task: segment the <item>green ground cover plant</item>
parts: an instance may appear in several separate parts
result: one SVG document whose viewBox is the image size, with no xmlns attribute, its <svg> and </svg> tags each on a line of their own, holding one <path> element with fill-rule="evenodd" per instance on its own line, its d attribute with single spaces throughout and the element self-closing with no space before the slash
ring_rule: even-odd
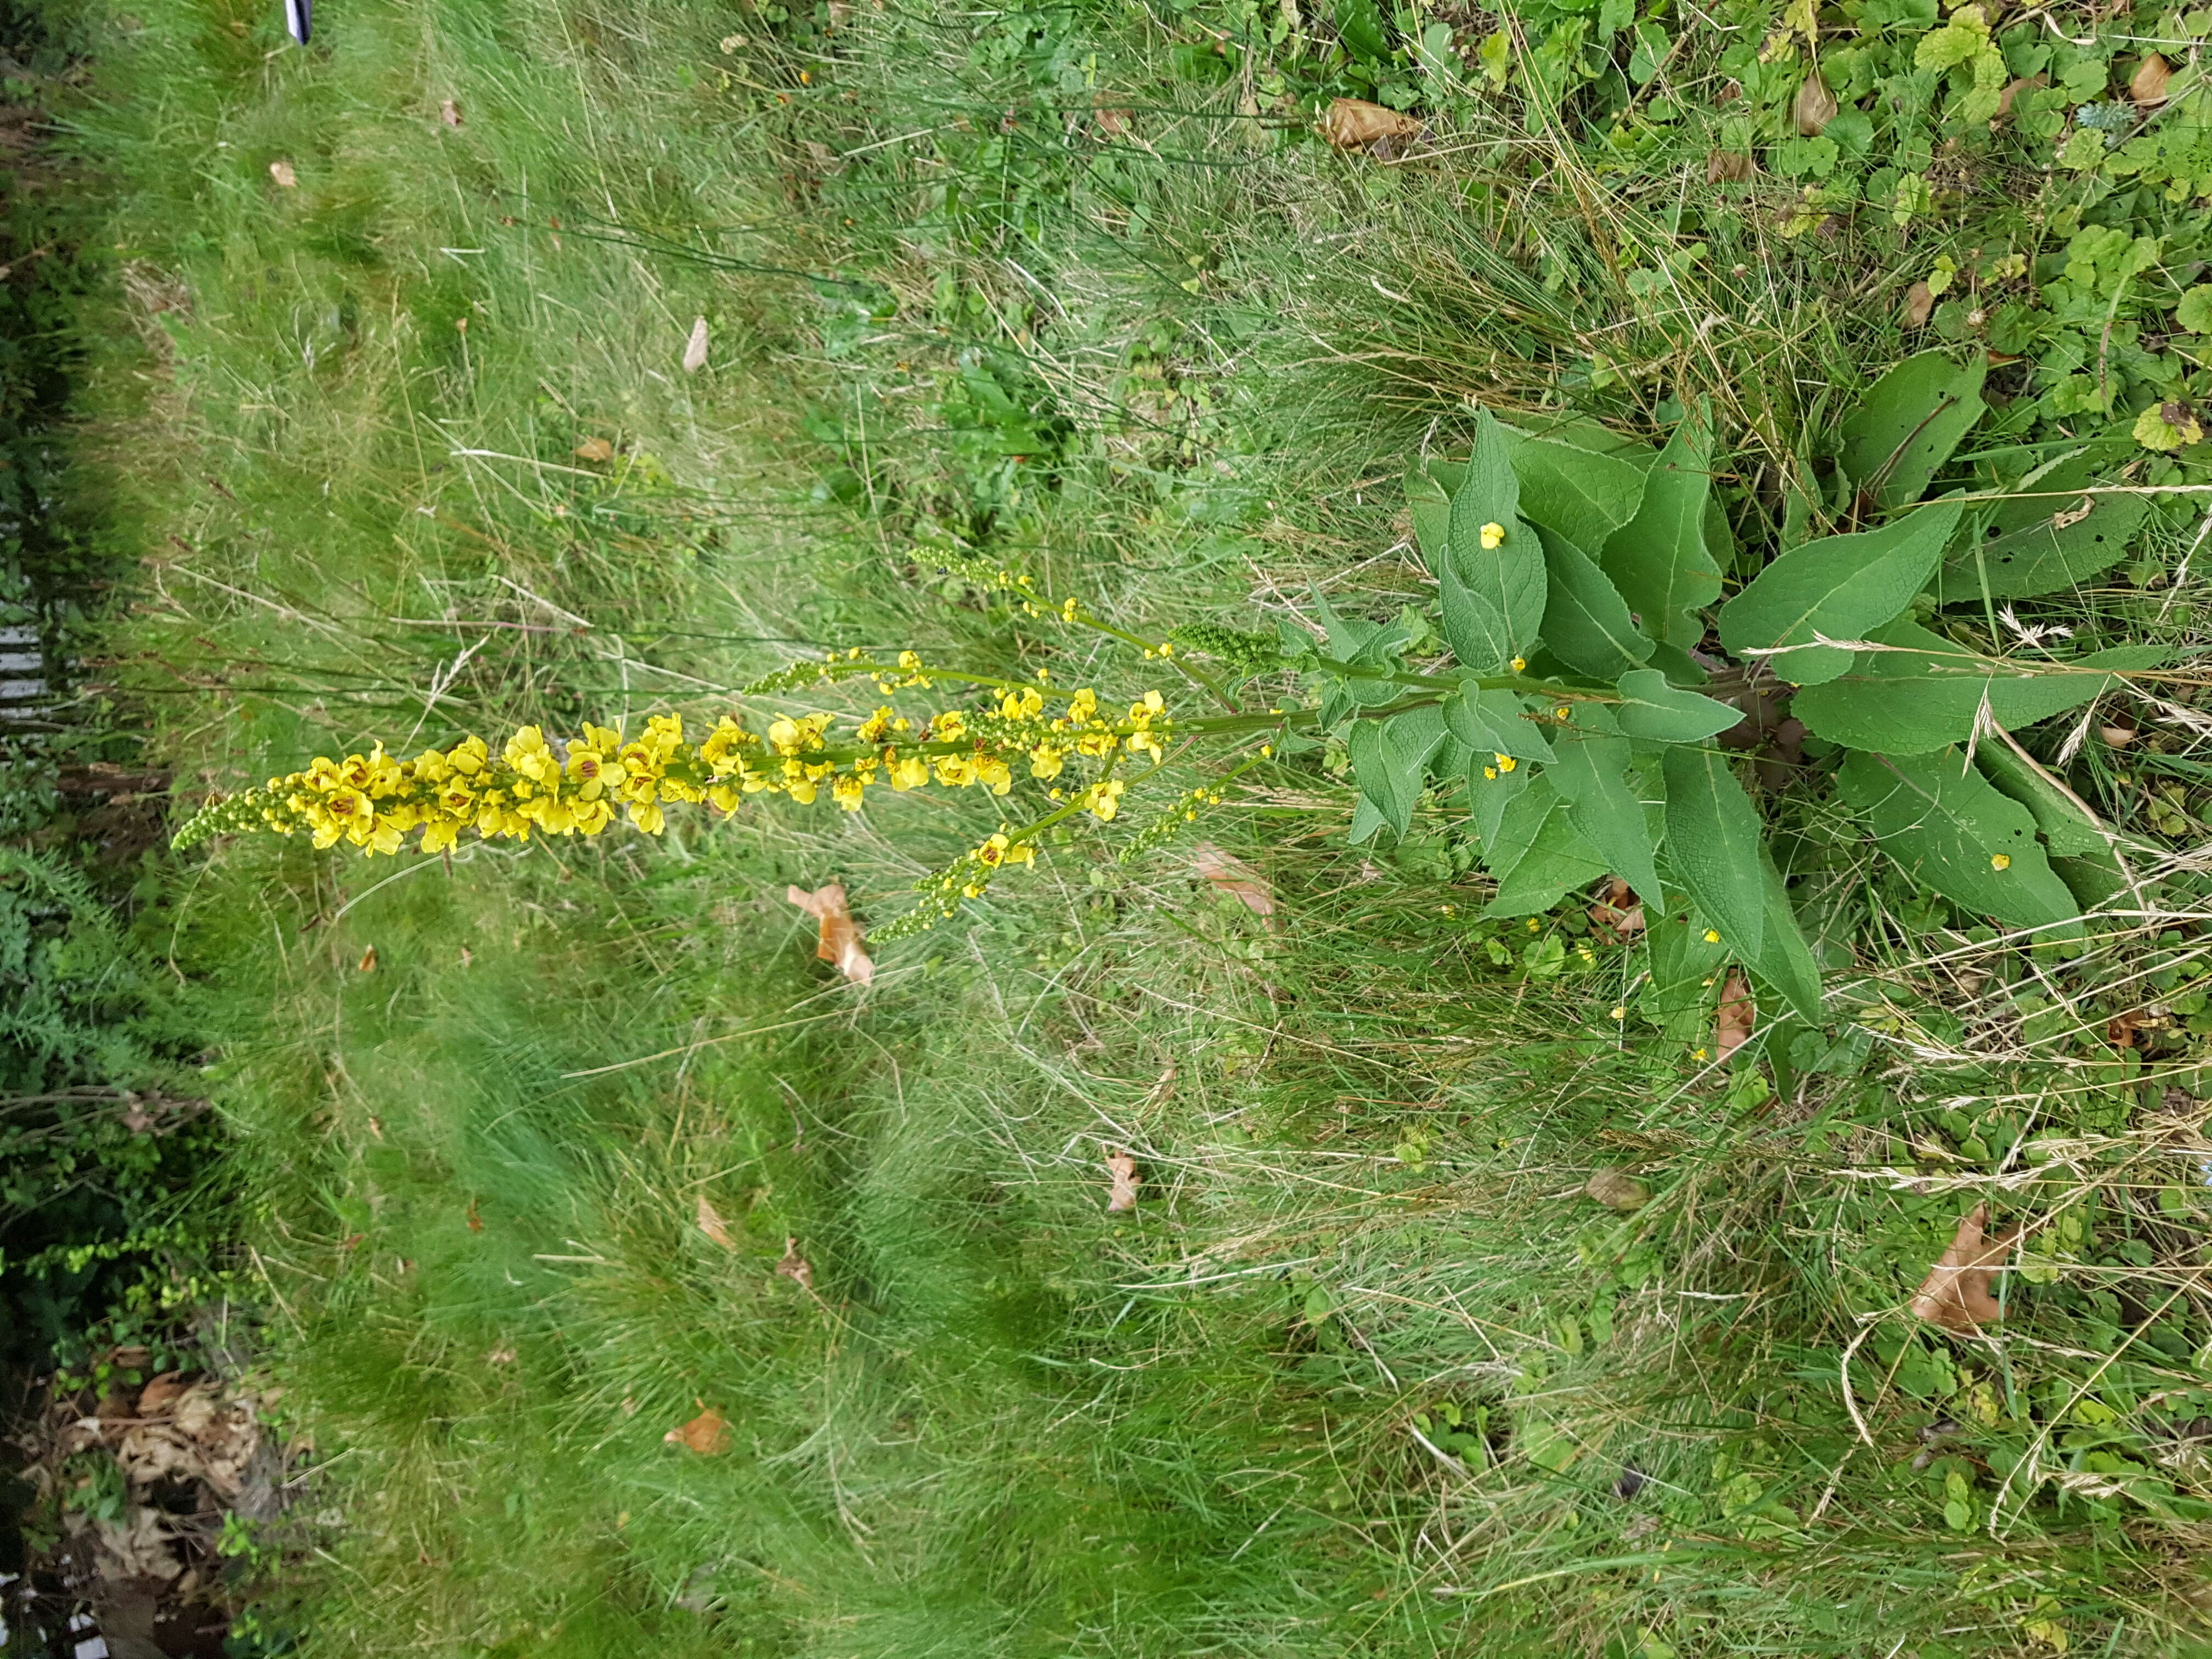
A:
<svg viewBox="0 0 2212 1659">
<path fill-rule="evenodd" d="M 312 1449 L 313 1497 L 267 1534 L 239 1641 L 314 1652 L 914 1654 L 2192 1653 L 2205 1643 L 2204 998 L 2198 640 L 2194 14 L 1913 9 L 1042 8 L 471 6 L 363 6 L 299 53 L 258 9 L 88 11 L 91 77 L 64 130 L 107 193 L 78 465 L 115 538 L 146 560 L 102 672 L 160 712 L 153 742 L 191 790 L 225 798 L 327 757 L 452 750 L 467 733 L 870 716 L 884 693 L 817 669 L 832 648 L 1024 685 L 1171 695 L 1174 720 L 1260 717 L 1236 755 L 1164 743 L 1152 820 L 1036 827 L 1035 862 L 902 942 L 883 929 L 1058 780 L 809 805 L 757 791 L 728 823 L 671 811 L 660 836 L 475 840 L 393 863 L 299 838 L 218 837 L 166 865 L 169 946 L 220 1041 L 192 1079 L 224 1115 L 269 1412 Z M 2002 1317 L 1931 1322 L 1911 1304 L 1963 1219 L 1985 1206 Z M 868 988 L 812 963 L 816 925 L 785 894 L 836 879 L 875 933 Z M 1887 592 L 1767 603 L 1839 546 L 1887 556 Z M 1370 97 L 1421 125 L 1347 151 L 1311 131 L 1334 97 Z M 1720 1055 L 1732 967 L 1751 975 L 1751 1042 Z M 1966 799 L 1939 836 L 1891 780 Z M 1127 636 L 1052 622 L 1042 594 Z"/>
</svg>

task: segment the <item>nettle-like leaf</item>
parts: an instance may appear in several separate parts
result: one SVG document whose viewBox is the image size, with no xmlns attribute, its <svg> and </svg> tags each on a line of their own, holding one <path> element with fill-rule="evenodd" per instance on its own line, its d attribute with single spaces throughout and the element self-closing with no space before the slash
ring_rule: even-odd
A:
<svg viewBox="0 0 2212 1659">
<path fill-rule="evenodd" d="M 1539 635 L 1548 591 L 1544 556 L 1538 538 L 1522 523 L 1518 512 L 1519 489 L 1501 429 L 1486 410 L 1478 415 L 1474 448 L 1451 499 L 1443 557 L 1431 562 L 1439 582 L 1443 635 L 1463 666 L 1479 674 L 1493 674 L 1527 653 Z M 1487 538 L 1485 526 L 1497 526 Z"/>
<path fill-rule="evenodd" d="M 1607 539 L 1598 561 L 1650 638 L 1687 651 L 1703 637 L 1704 623 L 1695 613 L 1719 598 L 1722 570 L 1707 543 L 1705 528 L 1711 503 L 1711 429 L 1709 409 L 1702 404 L 1695 415 L 1679 422 L 1650 471 L 1636 514 Z"/>
<path fill-rule="evenodd" d="M 1485 848 L 1485 865 L 1499 885 L 1487 914 L 1504 918 L 1539 914 L 1557 905 L 1567 892 L 1586 885 L 1607 872 L 1605 860 L 1571 821 L 1566 800 L 1546 773 L 1536 775 L 1513 793 L 1502 812 L 1496 833 Z"/>
<path fill-rule="evenodd" d="M 1845 801 L 1869 820 L 1880 847 L 1911 876 L 1973 914 L 1991 917 L 2012 927 L 2037 929 L 2041 939 L 2078 939 L 2081 933 L 2073 895 L 2051 868 L 2030 811 L 1996 789 L 1954 749 L 1930 755 L 1894 757 L 1855 750 L 1838 771 L 1838 782 Z"/>
<path fill-rule="evenodd" d="M 1665 836 L 1668 872 L 1712 921 L 1724 945 L 1741 961 L 1758 959 L 1768 918 L 1761 872 L 1762 821 L 1721 751 L 1677 745 L 1664 750 L 1662 770 L 1666 794 Z"/>
<path fill-rule="evenodd" d="M 1367 720 L 1354 722 L 1346 732 L 1346 742 L 1361 799 L 1350 838 L 1355 844 L 1371 836 L 1376 829 L 1387 824 L 1401 840 L 1407 834 L 1424 787 L 1429 761 L 1448 736 L 1441 711 L 1432 707 L 1414 709 L 1386 720 Z"/>
<path fill-rule="evenodd" d="M 1674 686 L 1657 668 L 1636 669 L 1621 676 L 1615 689 L 1620 700 L 1613 706 L 1619 729 L 1626 736 L 1644 741 L 1670 743 L 1698 743 L 1741 723 L 1741 709 L 1704 695 Z"/>
<path fill-rule="evenodd" d="M 1764 905 L 1764 924 L 1759 951 L 1746 959 L 1756 985 L 1778 992 L 1792 1008 L 1815 1026 L 1822 1018 L 1820 970 L 1799 925 L 1784 883 L 1762 849 L 1760 870 Z"/>
<path fill-rule="evenodd" d="M 1638 631 L 1626 602 L 1601 568 L 1563 534 L 1539 524 L 1538 530 L 1549 586 L 1540 632 L 1544 645 L 1571 667 L 1595 678 L 1610 681 L 1641 665 L 1651 655 L 1653 642 Z"/>
<path fill-rule="evenodd" d="M 1719 611 L 1722 641 L 1735 655 L 1789 646 L 1769 659 L 1777 676 L 1801 685 L 1819 684 L 1850 671 L 1855 654 L 1846 648 L 1805 643 L 1818 636 L 1838 641 L 1858 640 L 1903 612 L 1932 575 L 1963 507 L 1954 501 L 1928 505 L 1875 531 L 1821 538 L 1783 553 Z"/>
<path fill-rule="evenodd" d="M 1976 763 L 1996 788 L 2028 810 L 2049 852 L 2054 855 L 2099 855 L 2109 852 L 2111 845 L 2103 826 L 2076 799 L 2065 793 L 2008 745 L 2001 741 L 1983 743 L 1976 750 Z"/>
<path fill-rule="evenodd" d="M 1554 752 L 1540 728 L 1527 718 L 1528 700 L 1509 691 L 1468 687 L 1446 700 L 1441 708 L 1448 731 L 1473 753 L 1474 764 L 1486 763 L 1494 754 L 1504 754 L 1525 761 L 1551 762 Z"/>
<path fill-rule="evenodd" d="M 2019 486 L 2021 494 L 1996 506 L 1979 540 L 1950 554 L 1937 579 L 1936 597 L 1943 604 L 2002 600 L 2065 591 L 2106 570 L 2123 558 L 2149 513 L 2149 501 L 2142 495 L 2087 491 L 2112 465 L 2112 457 L 2083 450 L 2033 472 Z"/>
<path fill-rule="evenodd" d="M 1648 447 L 1619 436 L 1595 422 L 1574 419 L 1538 430 L 1500 428 L 1519 482 L 1522 514 L 1586 550 L 1603 548 L 1614 532 L 1636 516 L 1655 454 Z"/>
<path fill-rule="evenodd" d="M 1870 632 L 1869 642 L 1900 648 L 1859 653 L 1849 674 L 1798 692 L 1791 709 L 1815 735 L 1847 746 L 1896 755 L 1927 753 L 1969 738 L 1985 696 L 1996 723 L 2013 732 L 2088 702 L 2118 684 L 2115 671 L 2140 671 L 2160 665 L 2171 653 L 2150 646 L 2116 646 L 2065 662 L 2002 661 L 1989 659 L 1901 617 Z"/>
<path fill-rule="evenodd" d="M 1664 905 L 1650 897 L 1644 899 L 1650 980 L 1637 1004 L 1644 1016 L 1660 1026 L 1669 1039 L 1686 1045 L 1704 1042 L 1709 1038 L 1723 971 L 1730 954 L 1729 946 L 1705 936 L 1718 931 L 1686 896 L 1671 896 Z"/>
<path fill-rule="evenodd" d="M 1546 773 L 1568 803 L 1570 819 L 1612 871 L 1650 902 L 1656 902 L 1662 890 L 1655 860 L 1662 817 L 1649 809 L 1659 805 L 1637 775 L 1630 740 L 1614 730 L 1612 714 L 1601 705 L 1585 705 L 1556 745 L 1558 760 Z"/>
<path fill-rule="evenodd" d="M 1962 367 L 1938 350 L 1906 359 L 1881 377 L 1843 426 L 1839 464 L 1849 478 L 1880 507 L 1893 510 L 1918 500 L 1985 408 L 1980 392 L 1987 370 L 1987 355 L 1977 350 Z"/>
</svg>

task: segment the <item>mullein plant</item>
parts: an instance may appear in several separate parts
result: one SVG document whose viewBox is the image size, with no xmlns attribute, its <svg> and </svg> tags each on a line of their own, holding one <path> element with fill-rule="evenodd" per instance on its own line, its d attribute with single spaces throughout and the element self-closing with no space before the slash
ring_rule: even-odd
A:
<svg viewBox="0 0 2212 1659">
<path fill-rule="evenodd" d="M 1025 616 L 1097 629 L 1142 650 L 1145 658 L 1224 705 L 1221 714 L 1179 715 L 1157 685 L 1121 704 L 1090 686 L 1061 689 L 1046 668 L 1023 680 L 930 665 L 911 649 L 885 662 L 856 648 L 795 664 L 744 687 L 747 697 L 765 698 L 852 679 L 871 679 L 886 698 L 949 683 L 988 693 L 982 707 L 908 713 L 886 702 L 863 717 L 819 711 L 775 714 L 756 726 L 726 714 L 695 741 L 680 714 L 654 714 L 635 735 L 588 722 L 568 738 L 526 725 L 495 749 L 477 736 L 405 759 L 384 751 L 314 759 L 308 767 L 204 806 L 173 838 L 180 851 L 221 834 L 307 835 L 319 850 L 346 843 L 367 854 L 447 854 L 465 837 L 526 841 L 533 834 L 594 836 L 620 823 L 650 836 L 663 832 L 670 806 L 702 806 L 728 817 L 751 795 L 781 795 L 803 806 L 827 801 L 858 812 L 872 792 L 963 788 L 1008 799 L 1024 779 L 1042 798 L 1027 823 L 1009 816 L 979 843 L 915 884 L 923 902 L 875 935 L 879 942 L 931 927 L 982 895 L 1004 867 L 1034 863 L 1039 838 L 1070 819 L 1116 820 L 1126 793 L 1153 779 L 1167 763 L 1170 746 L 1211 745 L 1225 762 L 1212 781 L 1181 793 L 1129 841 L 1124 858 L 1157 846 L 1223 797 L 1222 787 L 1273 753 L 1275 738 L 1312 718 L 1300 710 L 1243 710 L 1209 673 L 1180 656 L 1174 638 L 1150 641 L 1102 622 L 1075 600 L 1048 601 L 1036 595 L 1032 578 L 969 561 L 943 560 L 955 573 L 1007 595 Z M 1280 659 L 1271 640 L 1200 629 L 1198 642 L 1235 660 L 1259 639 L 1270 662 Z"/>
</svg>

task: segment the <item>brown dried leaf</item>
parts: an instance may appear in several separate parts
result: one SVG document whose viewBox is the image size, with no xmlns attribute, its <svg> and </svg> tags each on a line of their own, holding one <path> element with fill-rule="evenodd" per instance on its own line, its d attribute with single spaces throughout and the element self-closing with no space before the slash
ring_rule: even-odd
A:
<svg viewBox="0 0 2212 1659">
<path fill-rule="evenodd" d="M 1626 943 L 1645 932 L 1647 924 L 1642 903 L 1629 884 L 1615 877 L 1608 884 L 1606 898 L 1589 907 L 1586 914 L 1595 930 L 1609 943 Z"/>
<path fill-rule="evenodd" d="M 440 108 L 440 119 L 447 126 L 456 129 L 461 128 L 465 123 L 457 100 L 449 98 L 441 101 Z"/>
<path fill-rule="evenodd" d="M 166 1372 L 149 1379 L 141 1392 L 136 1407 L 136 1414 L 142 1419 L 164 1415 L 170 1412 L 189 1387 L 184 1372 Z"/>
<path fill-rule="evenodd" d="M 1978 1205 L 1960 1221 L 1951 1244 L 1936 1262 L 1911 1302 L 1911 1311 L 1917 1317 L 1959 1334 L 1973 1334 L 1982 1324 L 1999 1320 L 2003 1311 L 1989 1290 L 1990 1275 L 2017 1237 L 2017 1230 L 2009 1230 L 1995 1239 L 1984 1240 L 1987 1206 Z"/>
<path fill-rule="evenodd" d="M 862 947 L 865 933 L 849 914 L 845 888 L 834 881 L 810 892 L 793 884 L 787 888 L 787 900 L 818 919 L 817 959 L 836 963 L 846 979 L 866 987 L 872 983 L 873 963 Z"/>
<path fill-rule="evenodd" d="M 611 459 L 615 453 L 614 447 L 607 439 L 594 436 L 585 440 L 575 446 L 571 453 L 576 457 L 588 461 L 605 462 Z"/>
<path fill-rule="evenodd" d="M 1717 1059 L 1724 1063 L 1751 1038 L 1755 1028 L 1755 1008 L 1748 982 L 1741 969 L 1730 968 L 1724 981 L 1716 1019 L 1715 1048 Z"/>
<path fill-rule="evenodd" d="M 2106 1029 L 2107 1039 L 2116 1047 L 2124 1050 L 2134 1047 L 2136 1035 L 2142 1024 L 2148 1017 L 2148 1010 L 2137 1009 L 2119 1014 L 2108 1020 Z"/>
<path fill-rule="evenodd" d="M 730 1425 L 719 1413 L 705 1406 L 703 1401 L 694 1401 L 701 1407 L 697 1416 L 664 1436 L 664 1443 L 679 1444 L 701 1455 L 718 1455 L 727 1449 L 730 1438 Z"/>
<path fill-rule="evenodd" d="M 1130 109 L 1105 104 L 1102 101 L 1095 110 L 1094 119 L 1101 135 L 1109 139 L 1123 136 L 1129 131 L 1133 112 Z"/>
<path fill-rule="evenodd" d="M 705 366 L 708 357 L 709 333 L 708 319 L 702 315 L 696 319 L 682 356 L 682 368 L 686 374 L 694 374 Z"/>
<path fill-rule="evenodd" d="M 478 1200 L 471 1196 L 465 1215 L 465 1220 L 468 1230 L 473 1233 L 482 1233 L 484 1226 L 479 1211 Z"/>
<path fill-rule="evenodd" d="M 798 1252 L 795 1237 L 787 1236 L 786 1251 L 775 1266 L 775 1270 L 777 1275 L 790 1278 L 811 1293 L 814 1288 L 811 1265 Z"/>
<path fill-rule="evenodd" d="M 358 971 L 364 974 L 375 972 L 378 965 L 378 954 L 375 947 L 372 945 L 364 951 L 357 963 Z"/>
<path fill-rule="evenodd" d="M 1589 1197 L 1610 1208 L 1624 1212 L 1633 1212 L 1650 1201 L 1651 1194 L 1645 1184 L 1620 1169 L 1603 1167 L 1595 1170 L 1586 1183 L 1584 1192 Z"/>
<path fill-rule="evenodd" d="M 723 1218 L 703 1194 L 698 1198 L 696 1208 L 696 1224 L 702 1232 L 712 1242 L 726 1249 L 735 1249 L 736 1243 Z"/>
<path fill-rule="evenodd" d="M 2015 97 L 2022 91 L 2041 88 L 2049 83 L 2046 75 L 2039 74 L 2032 76 L 2014 78 L 2002 90 L 1992 123 L 2008 118 L 2011 112 Z"/>
<path fill-rule="evenodd" d="M 1140 1180 L 1135 1158 L 1125 1150 L 1115 1149 L 1109 1152 L 1105 1163 L 1111 1183 L 1107 1211 L 1110 1212 L 1132 1211 L 1137 1206 Z"/>
<path fill-rule="evenodd" d="M 2129 96 L 2139 106 L 2152 106 L 2166 102 L 2169 95 L 2168 87 L 2172 73 L 2172 66 L 2157 52 L 2145 55 L 2129 82 Z"/>
<path fill-rule="evenodd" d="M 280 160 L 270 163 L 269 171 L 272 179 L 280 188 L 295 189 L 298 187 L 298 181 L 295 171 L 289 162 Z"/>
<path fill-rule="evenodd" d="M 1753 160 L 1750 155 L 1728 152 L 1716 149 L 1709 153 L 1705 179 L 1709 185 L 1728 182 L 1743 182 L 1751 179 L 1754 172 Z"/>
<path fill-rule="evenodd" d="M 1411 137 L 1422 131 L 1422 123 L 1417 118 L 1372 102 L 1337 97 L 1321 118 L 1319 131 L 1327 142 L 1342 149 L 1360 149 Z"/>
<path fill-rule="evenodd" d="M 1255 915 L 1272 920 L 1276 908 L 1271 885 L 1249 865 L 1211 842 L 1200 842 L 1192 848 L 1192 870 L 1223 893 L 1236 896 Z"/>
<path fill-rule="evenodd" d="M 2135 741 L 2139 732 L 2133 727 L 2116 724 L 2101 726 L 2099 735 L 2107 746 L 2116 748 L 2124 747 Z"/>
<path fill-rule="evenodd" d="M 1840 103 L 1816 67 L 1798 89 L 1791 111 L 1798 134 L 1808 137 L 1819 136 L 1838 112 Z"/>
<path fill-rule="evenodd" d="M 1906 326 L 1916 328 L 1924 326 L 1929 320 L 1936 303 L 1936 297 L 1929 283 L 1924 279 L 1914 283 L 1907 290 L 1900 307 L 1900 315 Z"/>
</svg>

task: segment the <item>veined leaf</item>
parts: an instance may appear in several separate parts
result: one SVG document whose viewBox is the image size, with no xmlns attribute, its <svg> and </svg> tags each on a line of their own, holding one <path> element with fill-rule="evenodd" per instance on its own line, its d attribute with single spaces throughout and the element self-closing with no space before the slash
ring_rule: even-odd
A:
<svg viewBox="0 0 2212 1659">
<path fill-rule="evenodd" d="M 1718 619 L 1723 642 L 1735 655 L 1759 648 L 1799 645 L 1818 635 L 1838 641 L 1858 639 L 1902 613 L 1932 574 L 1962 508 L 1956 501 L 1929 505 L 1873 532 L 1820 538 L 1781 554 L 1721 609 Z M 1778 676 L 1799 684 L 1814 684 L 1837 678 L 1851 668 L 1854 653 L 1832 647 L 1808 645 L 1769 659 Z"/>
<path fill-rule="evenodd" d="M 1584 885 L 1607 872 L 1605 862 L 1570 820 L 1566 803 L 1547 775 L 1539 774 L 1515 794 L 1504 811 L 1497 836 L 1485 848 L 1485 865 L 1499 883 L 1498 893 L 1485 914 L 1509 917 L 1536 914 L 1552 908 L 1571 890 Z"/>
<path fill-rule="evenodd" d="M 1428 759 L 1446 738 L 1445 726 L 1439 710 L 1431 708 L 1412 710 L 1385 721 L 1357 720 L 1346 733 L 1356 781 L 1364 798 L 1373 805 L 1379 819 L 1401 838 L 1407 835 L 1425 782 Z"/>
<path fill-rule="evenodd" d="M 1602 548 L 1613 532 L 1636 515 L 1654 452 L 1589 422 L 1566 422 L 1537 431 L 1503 428 L 1520 485 L 1520 507 L 1525 517 L 1562 535 L 1582 548 Z"/>
<path fill-rule="evenodd" d="M 1468 688 L 1447 699 L 1442 706 L 1447 729 L 1472 751 L 1476 763 L 1487 763 L 1492 755 L 1502 753 L 1521 759 L 1550 763 L 1554 752 L 1541 730 L 1525 716 L 1525 700 L 1508 690 Z"/>
<path fill-rule="evenodd" d="M 1704 1042 L 1711 1021 L 1723 969 L 1731 952 L 1727 946 L 1705 935 L 1718 932 L 1686 896 L 1676 894 L 1664 906 L 1645 898 L 1650 981 L 1638 1006 L 1671 1040 L 1686 1047 Z"/>
<path fill-rule="evenodd" d="M 1678 423 L 1650 472 L 1637 514 L 1605 542 L 1599 562 L 1650 638 L 1687 649 L 1698 644 L 1705 629 L 1693 613 L 1718 599 L 1722 571 L 1706 542 L 1705 527 L 1710 501 L 1711 432 L 1709 407 L 1704 406 Z"/>
<path fill-rule="evenodd" d="M 1570 819 L 1599 855 L 1650 905 L 1660 902 L 1661 889 L 1654 857 L 1657 842 L 1632 768 L 1632 744 L 1613 728 L 1612 714 L 1601 705 L 1585 705 L 1577 715 L 1575 729 L 1562 735 L 1556 746 L 1557 760 L 1545 773 L 1568 803 Z"/>
<path fill-rule="evenodd" d="M 2086 493 L 2086 487 L 2111 472 L 2119 459 L 2105 451 L 2092 450 L 2039 470 L 2022 483 L 2024 495 L 2002 502 L 1993 514 L 1978 547 L 1972 544 L 1949 556 L 1938 576 L 1937 597 L 1942 604 L 1979 603 L 1984 592 L 1994 601 L 2066 591 L 2121 560 L 2149 512 L 2148 499 L 2142 495 Z"/>
<path fill-rule="evenodd" d="M 1977 349 L 1963 368 L 1940 351 L 1925 352 L 1898 364 L 1871 387 L 1859 407 L 1843 424 L 1840 464 L 1846 475 L 1884 509 L 1893 510 L 1917 501 L 1985 409 L 1980 392 L 1987 368 L 1987 354 Z"/>
<path fill-rule="evenodd" d="M 1464 475 L 1451 499 L 1445 556 L 1438 570 L 1444 635 L 1462 665 L 1479 674 L 1494 673 L 1528 650 L 1537 636 L 1546 607 L 1547 581 L 1542 547 L 1517 516 L 1518 487 L 1499 426 L 1486 411 L 1478 415 L 1476 441 Z"/>
<path fill-rule="evenodd" d="M 1770 862 L 1761 857 L 1761 869 L 1765 904 L 1764 929 L 1758 953 L 1746 961 L 1756 981 L 1779 993 L 1796 1012 L 1817 1028 L 1822 1016 L 1821 977 L 1819 966 L 1805 939 L 1781 877 Z"/>
<path fill-rule="evenodd" d="M 1848 675 L 1798 692 L 1792 710 L 1815 735 L 1850 747 L 1896 755 L 1927 753 L 1969 738 L 1984 695 L 1997 723 L 2014 732 L 2094 700 L 2115 684 L 2114 671 L 2148 670 L 2167 660 L 2170 653 L 2151 646 L 2115 646 L 2066 662 L 2006 663 L 1982 656 L 1908 620 L 1899 619 L 1869 632 L 1872 642 L 1904 648 L 1860 653 Z"/>
<path fill-rule="evenodd" d="M 1668 867 L 1713 923 L 1731 954 L 1743 961 L 1757 961 L 1765 933 L 1767 907 L 1762 877 L 1761 819 L 1721 753 L 1709 749 L 1675 745 L 1664 750 L 1662 765 L 1667 799 L 1665 837 Z"/>
<path fill-rule="evenodd" d="M 1987 740 L 1976 746 L 1976 762 L 1995 788 L 2027 809 L 2049 852 L 2054 855 L 2094 855 L 2107 854 L 2111 845 L 2097 820 L 2044 777 L 2002 740 Z"/>
<path fill-rule="evenodd" d="M 1676 688 L 1656 668 L 1644 668 L 1623 673 L 1615 687 L 1621 701 L 1613 707 L 1620 731 L 1627 736 L 1642 740 L 1673 743 L 1695 743 L 1728 730 L 1743 721 L 1742 710 L 1699 693 Z"/>
<path fill-rule="evenodd" d="M 1549 587 L 1540 634 L 1547 646 L 1571 666 L 1599 679 L 1612 680 L 1643 664 L 1651 654 L 1653 642 L 1638 630 L 1627 605 L 1604 572 L 1579 548 L 1558 532 L 1538 526 Z"/>
<path fill-rule="evenodd" d="M 1882 849 L 1912 877 L 1974 914 L 1993 917 L 2008 927 L 2040 929 L 2042 938 L 2079 938 L 2078 909 L 2069 890 L 2051 870 L 2027 809 L 1998 792 L 1954 749 L 1930 755 L 1887 757 L 1855 750 L 1838 772 L 1838 785 L 1845 801 L 1868 819 Z"/>
<path fill-rule="evenodd" d="M 1506 813 L 1536 775 L 1526 767 L 1518 767 L 1508 773 L 1490 766 L 1488 756 L 1477 756 L 1469 763 L 1468 786 L 1471 816 L 1486 866 L 1494 860 Z"/>
<path fill-rule="evenodd" d="M 1415 463 L 1407 473 L 1405 486 L 1416 544 L 1432 574 L 1441 574 L 1442 563 L 1448 556 L 1451 499 L 1466 477 L 1467 463 L 1433 459 Z"/>
</svg>

